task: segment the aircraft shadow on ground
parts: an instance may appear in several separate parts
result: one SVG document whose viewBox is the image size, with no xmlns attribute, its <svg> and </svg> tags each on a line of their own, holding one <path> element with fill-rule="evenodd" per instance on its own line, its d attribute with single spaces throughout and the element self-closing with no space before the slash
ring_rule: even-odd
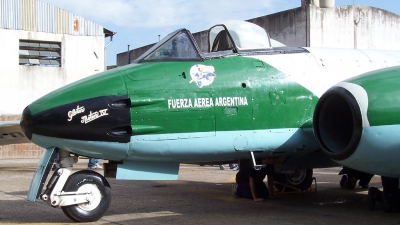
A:
<svg viewBox="0 0 400 225">
<path fill-rule="evenodd" d="M 144 224 L 166 224 L 187 223 L 195 221 L 201 224 L 212 221 L 241 222 L 245 223 L 258 218 L 266 212 L 279 213 L 285 212 L 299 216 L 297 210 L 311 210 L 318 215 L 327 211 L 334 215 L 346 214 L 349 210 L 355 215 L 362 215 L 370 213 L 366 207 L 366 194 L 360 194 L 363 189 L 346 190 L 339 187 L 320 184 L 318 192 L 312 192 L 297 194 L 284 194 L 278 195 L 280 199 L 276 201 L 269 200 L 264 203 L 258 204 L 251 200 L 233 197 L 231 193 L 231 183 L 216 183 L 180 180 L 176 181 L 126 181 L 109 179 L 112 189 L 112 202 L 109 209 L 99 223 L 109 223 L 132 222 Z M 39 199 L 35 204 L 25 201 L 26 191 L 6 192 L 6 199 L 0 201 L 1 208 L 0 213 L 0 223 L 22 223 L 26 222 L 55 223 L 68 223 L 73 222 L 66 217 L 60 209 L 51 207 Z M 306 215 L 303 217 L 307 222 Z M 381 211 L 379 206 L 377 210 Z"/>
</svg>

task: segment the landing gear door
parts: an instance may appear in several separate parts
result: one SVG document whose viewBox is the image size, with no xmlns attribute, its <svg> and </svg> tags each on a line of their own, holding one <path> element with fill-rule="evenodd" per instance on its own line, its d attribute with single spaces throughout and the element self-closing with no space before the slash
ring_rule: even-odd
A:
<svg viewBox="0 0 400 225">
<path fill-rule="evenodd" d="M 49 173 L 56 155 L 55 147 L 53 147 L 44 150 L 40 160 L 35 171 L 27 196 L 27 200 L 33 202 L 37 201 L 36 200 L 39 196 Z"/>
</svg>

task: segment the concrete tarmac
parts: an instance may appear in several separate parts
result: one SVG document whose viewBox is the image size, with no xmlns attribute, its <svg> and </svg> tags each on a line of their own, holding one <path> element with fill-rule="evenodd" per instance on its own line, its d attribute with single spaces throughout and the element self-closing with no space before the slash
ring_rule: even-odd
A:
<svg viewBox="0 0 400 225">
<path fill-rule="evenodd" d="M 379 203 L 374 211 L 368 210 L 366 204 L 367 190 L 359 188 L 352 190 L 342 189 L 339 185 L 340 177 L 338 173 L 341 168 L 315 169 L 314 173 L 317 183 L 313 186 L 317 191 L 293 194 L 280 194 L 278 200 L 269 200 L 261 203 L 246 199 L 232 197 L 231 190 L 236 172 L 228 168 L 221 170 L 216 166 L 202 166 L 182 164 L 180 168 L 179 179 L 175 181 L 128 181 L 118 180 L 107 178 L 111 185 L 112 195 L 112 202 L 110 207 L 103 218 L 96 222 L 87 224 L 212 224 L 354 224 L 400 224 L 400 213 L 385 213 Z M 28 202 L 26 196 L 38 159 L 16 159 L 10 160 L 0 159 L 0 224 L 72 224 L 73 222 L 64 215 L 61 209 L 51 207 L 40 200 L 34 203 Z M 375 175 L 370 184 L 381 189 L 380 177 Z M 86 169 L 87 159 L 82 160 L 75 166 L 75 170 Z"/>
</svg>

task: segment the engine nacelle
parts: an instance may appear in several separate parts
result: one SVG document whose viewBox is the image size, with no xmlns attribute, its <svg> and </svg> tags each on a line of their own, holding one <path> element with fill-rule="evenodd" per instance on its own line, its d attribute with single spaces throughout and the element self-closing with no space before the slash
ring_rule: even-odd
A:
<svg viewBox="0 0 400 225">
<path fill-rule="evenodd" d="M 343 165 L 366 172 L 382 175 L 400 177 L 400 165 L 397 160 L 400 159 L 400 67 L 392 67 L 386 69 L 378 70 L 361 75 L 337 84 L 324 93 L 319 100 L 316 106 L 314 114 L 313 125 L 316 138 L 323 152 L 328 155 L 331 159 Z"/>
</svg>

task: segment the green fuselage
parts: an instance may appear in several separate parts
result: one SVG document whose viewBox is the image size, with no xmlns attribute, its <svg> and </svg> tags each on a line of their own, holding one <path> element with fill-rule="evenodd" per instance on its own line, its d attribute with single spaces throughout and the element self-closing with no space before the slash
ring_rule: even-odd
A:
<svg viewBox="0 0 400 225">
<path fill-rule="evenodd" d="M 288 80 L 286 76 L 274 68 L 258 60 L 239 56 L 209 60 L 201 62 L 180 62 L 146 63 L 128 67 L 123 69 L 124 77 L 129 96 L 132 102 L 131 113 L 131 123 L 133 127 L 140 126 L 155 126 L 160 128 L 156 133 L 181 133 L 219 131 L 268 129 L 299 127 L 312 117 L 313 108 L 317 99 L 312 93 L 299 85 Z M 190 68 L 198 64 L 215 67 L 215 78 L 211 85 L 199 88 L 190 78 Z"/>
<path fill-rule="evenodd" d="M 214 59 L 201 62 L 167 62 L 134 64 L 105 72 L 72 84 L 57 90 L 30 105 L 33 114 L 38 112 L 87 99 L 113 95 L 122 96 L 127 95 L 131 102 L 130 111 L 130 117 L 133 135 L 148 134 L 185 133 L 198 132 L 292 128 L 298 128 L 311 119 L 314 107 L 318 98 L 305 88 L 292 81 L 283 73 L 262 61 L 248 57 L 234 56 L 230 57 Z M 213 66 L 215 77 L 210 85 L 199 87 L 190 76 L 190 69 L 197 65 Z M 94 107 L 92 111 L 100 110 Z M 86 107 L 86 112 L 91 109 Z"/>
<path fill-rule="evenodd" d="M 168 62 L 144 62 L 130 65 L 102 73 L 71 84 L 46 95 L 29 106 L 32 115 L 37 114 L 39 118 L 47 117 L 55 121 L 62 121 L 51 125 L 58 128 L 41 134 L 37 128 L 33 133 L 60 138 L 86 141 L 132 143 L 127 150 L 118 150 L 119 154 L 102 153 L 101 157 L 121 160 L 128 156 L 133 157 L 140 155 L 140 159 L 151 157 L 162 158 L 162 155 L 174 155 L 178 161 L 192 161 L 179 150 L 175 151 L 170 149 L 179 149 L 182 142 L 166 143 L 161 146 L 148 142 L 140 144 L 138 150 L 135 144 L 143 140 L 154 141 L 193 140 L 185 145 L 191 146 L 193 154 L 206 155 L 213 152 L 224 152 L 229 159 L 235 158 L 234 154 L 238 151 L 273 151 L 285 143 L 297 129 L 310 123 L 314 107 L 318 99 L 313 93 L 295 82 L 277 69 L 258 59 L 238 55 L 227 57 L 221 57 L 202 61 Z M 300 142 L 291 144 L 281 151 L 282 155 L 292 153 L 300 146 L 309 145 L 310 138 Z M 126 114 L 120 112 L 110 105 L 119 100 L 124 101 Z M 90 150 L 82 151 L 76 148 L 77 153 L 90 155 Z M 204 141 L 210 145 L 201 147 L 202 138 L 211 138 Z M 90 129 L 95 130 L 89 135 L 79 134 Z M 125 138 L 112 138 L 124 132 Z M 215 158 L 222 160 L 226 157 L 221 154 Z M 112 95 L 111 100 L 98 100 Z M 194 76 L 195 70 L 203 70 Z M 239 132 L 234 134 L 229 134 L 225 132 Z M 310 150 L 315 150 L 316 143 Z M 208 155 L 204 160 L 211 160 Z"/>
</svg>

